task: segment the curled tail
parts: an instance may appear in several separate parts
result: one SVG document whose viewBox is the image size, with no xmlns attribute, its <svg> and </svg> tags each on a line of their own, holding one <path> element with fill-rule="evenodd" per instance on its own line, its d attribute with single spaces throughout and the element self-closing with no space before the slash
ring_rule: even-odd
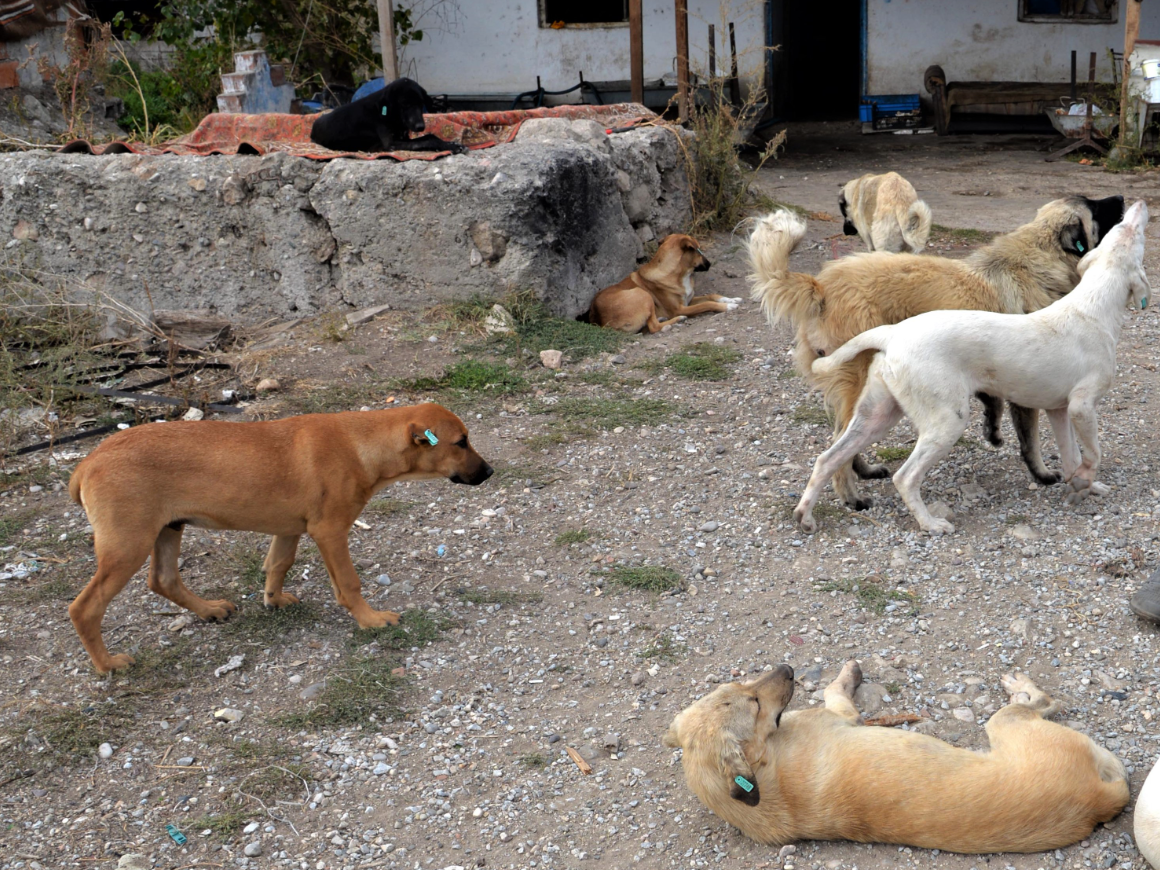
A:
<svg viewBox="0 0 1160 870">
<path fill-rule="evenodd" d="M 822 288 L 812 276 L 788 271 L 789 255 L 805 235 L 807 227 L 805 220 L 791 211 L 783 209 L 758 219 L 747 244 L 752 273 L 750 277 L 752 283 L 751 298 L 760 304 L 771 324 L 786 319 L 799 326 L 807 320 L 820 318 L 822 310 Z"/>
<path fill-rule="evenodd" d="M 70 497 L 74 502 L 83 507 L 83 503 L 81 499 L 81 488 L 82 480 L 84 476 L 83 462 L 74 471 L 69 480 L 68 488 Z"/>
<path fill-rule="evenodd" d="M 932 214 L 928 205 L 923 200 L 916 200 L 911 205 L 899 222 L 904 240 L 914 253 L 918 253 L 925 247 L 930 235 L 932 223 Z"/>
<path fill-rule="evenodd" d="M 883 351 L 887 349 L 894 326 L 890 325 L 884 325 L 866 331 L 849 340 L 830 355 L 816 359 L 812 365 L 812 370 L 815 375 L 825 376 L 830 374 L 838 367 L 853 359 L 861 353 L 867 350 Z"/>
</svg>

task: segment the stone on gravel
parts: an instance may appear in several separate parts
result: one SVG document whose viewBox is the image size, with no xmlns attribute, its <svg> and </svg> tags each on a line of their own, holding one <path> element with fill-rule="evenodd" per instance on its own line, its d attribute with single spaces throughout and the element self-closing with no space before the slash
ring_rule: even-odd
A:
<svg viewBox="0 0 1160 870">
<path fill-rule="evenodd" d="M 255 392 L 259 393 L 274 392 L 278 391 L 280 388 L 280 384 L 278 380 L 274 378 L 264 378 L 259 381 L 255 387 Z"/>
<path fill-rule="evenodd" d="M 326 681 L 321 681 L 308 686 L 299 693 L 299 699 L 310 701 L 316 698 L 326 689 Z"/>
<path fill-rule="evenodd" d="M 542 363 L 545 368 L 553 370 L 558 370 L 562 368 L 563 354 L 561 351 L 552 349 L 541 350 L 539 355 Z"/>
<path fill-rule="evenodd" d="M 98 754 L 101 759 L 110 759 L 114 753 L 112 746 L 108 742 L 100 744 L 98 751 Z"/>
<path fill-rule="evenodd" d="M 153 864 L 143 855 L 132 852 L 121 855 L 116 866 L 117 870 L 151 870 Z"/>
<path fill-rule="evenodd" d="M 263 847 L 261 841 L 253 841 L 245 846 L 243 852 L 244 856 L 249 857 L 257 857 L 263 855 Z"/>
<path fill-rule="evenodd" d="M 864 716 L 873 716 L 881 711 L 888 693 L 885 687 L 876 683 L 863 682 L 859 685 L 854 697 L 856 707 L 861 711 Z"/>
</svg>

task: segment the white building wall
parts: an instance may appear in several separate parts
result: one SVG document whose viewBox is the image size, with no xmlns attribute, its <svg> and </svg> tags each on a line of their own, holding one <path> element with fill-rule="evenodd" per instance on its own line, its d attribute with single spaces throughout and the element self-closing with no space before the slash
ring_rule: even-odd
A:
<svg viewBox="0 0 1160 870">
<path fill-rule="evenodd" d="M 428 28 L 425 20 L 416 25 L 424 29 L 424 39 L 404 47 L 399 71 L 416 78 L 430 92 L 459 94 L 516 93 L 535 89 L 538 74 L 546 90 L 561 90 L 578 83 L 580 70 L 589 81 L 628 80 L 630 72 L 628 24 L 604 27 L 578 26 L 555 30 L 540 27 L 537 0 L 459 0 L 458 24 L 448 31 Z M 705 70 L 708 65 L 707 24 L 714 23 L 717 29 L 717 70 L 728 69 L 727 21 L 734 22 L 742 77 L 761 81 L 764 16 L 764 0 L 689 0 L 690 62 L 694 69 Z M 647 82 L 675 72 L 675 25 L 673 0 L 645 0 L 643 7 L 644 76 Z"/>
<path fill-rule="evenodd" d="M 1123 4 L 1132 0 L 1120 0 L 1118 19 L 1114 24 L 1040 23 L 1018 21 L 1018 0 L 867 0 L 867 50 L 868 94 L 925 93 L 922 76 L 929 64 L 941 64 L 949 81 L 1068 81 L 1070 77 L 1070 51 L 1077 50 L 1077 79 L 1086 81 L 1090 51 L 1097 52 L 1097 79 L 1110 80 L 1109 46 L 1122 51 L 1124 39 Z M 1141 6 L 1140 39 L 1160 39 L 1160 3 L 1144 2 Z"/>
</svg>

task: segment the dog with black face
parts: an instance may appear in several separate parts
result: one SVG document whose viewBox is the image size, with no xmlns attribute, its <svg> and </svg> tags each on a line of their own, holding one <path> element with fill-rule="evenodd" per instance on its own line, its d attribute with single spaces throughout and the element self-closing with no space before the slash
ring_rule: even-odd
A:
<svg viewBox="0 0 1160 870">
<path fill-rule="evenodd" d="M 1017 314 L 1034 312 L 1067 295 L 1079 282 L 1078 263 L 1122 219 L 1123 196 L 1097 199 L 1073 195 L 1044 204 L 1029 223 L 995 239 L 963 259 L 901 253 L 872 252 L 828 261 L 816 276 L 789 271 L 789 255 L 805 235 L 807 223 L 792 211 L 780 210 L 759 219 L 748 243 L 752 272 L 752 299 L 760 302 L 772 324 L 784 320 L 796 326 L 795 363 L 810 385 L 820 389 L 835 420 L 835 435 L 845 431 L 865 382 L 872 354 L 867 353 L 824 373 L 812 371 L 813 360 L 830 354 L 859 333 L 930 311 L 967 309 Z M 1038 483 L 1051 485 L 1061 478 L 1043 464 L 1038 431 L 1038 410 L 1009 405 L 1024 463 Z M 862 510 L 872 503 L 858 491 L 857 478 L 882 478 L 890 475 L 885 465 L 868 465 L 859 455 L 833 476 L 835 489 L 849 507 Z M 994 445 L 1002 444 L 999 431 L 1002 402 L 980 393 L 986 409 L 985 436 Z"/>
<path fill-rule="evenodd" d="M 1083 734 L 1046 719 L 1062 707 L 1023 674 L 1001 678 L 1011 703 L 996 712 L 984 726 L 992 749 L 977 753 L 913 731 L 864 725 L 853 698 L 863 676 L 858 662 L 850 660 L 824 691 L 824 706 L 787 712 L 794 689 L 794 671 L 785 663 L 748 682 L 723 684 L 675 716 L 664 739 L 665 745 L 683 750 L 681 759 L 689 787 L 709 810 L 759 843 L 778 844 L 807 839 L 887 843 L 966 853 L 1039 851 L 1062 847 L 1088 836 L 1096 824 L 1113 819 L 1127 803 L 1129 792 L 1125 767 L 1115 756 Z"/>
<path fill-rule="evenodd" d="M 468 151 L 463 145 L 446 141 L 433 134 L 420 135 L 426 128 L 424 114 L 429 108 L 430 102 L 427 92 L 413 80 L 404 77 L 396 80 L 377 91 L 318 117 L 312 127 L 311 138 L 315 143 L 335 151 L 381 152 L 402 150 L 415 151 L 449 151 L 457 154 Z"/>
<path fill-rule="evenodd" d="M 858 235 L 869 251 L 879 251 L 919 253 L 927 243 L 932 225 L 931 209 L 918 196 L 913 186 L 898 173 L 891 172 L 880 175 L 866 174 L 845 184 L 839 196 L 839 206 L 844 219 L 843 232 L 847 235 Z"/>
</svg>

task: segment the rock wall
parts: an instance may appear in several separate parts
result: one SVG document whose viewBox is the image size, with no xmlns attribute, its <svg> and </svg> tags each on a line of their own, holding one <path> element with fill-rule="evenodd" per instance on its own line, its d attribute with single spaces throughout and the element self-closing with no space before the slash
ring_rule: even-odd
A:
<svg viewBox="0 0 1160 870">
<path fill-rule="evenodd" d="M 585 309 L 596 291 L 625 277 L 645 253 L 645 243 L 682 227 L 689 214 L 688 186 L 675 133 L 652 127 L 607 136 L 596 122 L 540 119 L 525 123 L 515 143 L 433 161 L 315 161 L 286 155 L 211 157 L 19 153 L 0 156 L 0 230 L 7 262 L 107 294 L 141 312 L 164 308 L 207 308 L 238 321 L 308 315 L 339 306 L 422 308 L 441 300 L 533 288 L 557 314 L 572 316 Z"/>
</svg>

